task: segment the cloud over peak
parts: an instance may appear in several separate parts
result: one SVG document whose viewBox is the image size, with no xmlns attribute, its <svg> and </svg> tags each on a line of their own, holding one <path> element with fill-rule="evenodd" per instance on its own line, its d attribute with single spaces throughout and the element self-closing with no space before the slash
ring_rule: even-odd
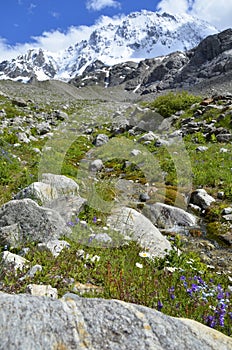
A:
<svg viewBox="0 0 232 350">
<path fill-rule="evenodd" d="M 86 6 L 88 10 L 100 11 L 101 10 L 106 7 L 112 7 L 116 8 L 116 7 L 120 8 L 121 6 L 121 5 L 118 1 L 114 0 L 89 0 L 86 2 Z"/>
</svg>

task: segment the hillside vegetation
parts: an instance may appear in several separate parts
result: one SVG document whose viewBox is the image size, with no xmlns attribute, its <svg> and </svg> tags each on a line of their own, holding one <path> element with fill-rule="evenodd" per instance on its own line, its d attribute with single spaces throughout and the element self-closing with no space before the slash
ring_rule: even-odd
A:
<svg viewBox="0 0 232 350">
<path fill-rule="evenodd" d="M 214 96 L 207 99 L 185 92 L 169 93 L 149 102 L 114 101 L 108 102 L 108 91 L 105 99 L 96 94 L 94 98 L 88 99 L 84 95 L 79 99 L 72 97 L 73 90 L 62 99 L 46 93 L 35 101 L 33 95 L 9 95 L 9 88 L 7 93 L 0 93 L 0 205 L 13 199 L 18 192 L 39 179 L 42 172 L 55 173 L 69 177 L 78 183 L 82 197 L 88 196 L 88 201 L 78 216 L 66 223 L 72 230 L 72 238 L 62 237 L 70 244 L 55 258 L 50 251 L 39 251 L 35 241 L 16 248 L 1 244 L 1 253 L 6 250 L 23 256 L 31 263 L 16 274 L 14 270 L 0 266 L 0 290 L 10 293 L 24 293 L 29 283 L 48 284 L 57 289 L 59 297 L 70 291 L 86 296 L 118 299 L 144 305 L 174 316 L 192 318 L 228 335 L 232 336 L 232 297 L 231 242 L 231 221 L 224 218 L 223 209 L 232 207 L 232 95 Z M 149 193 L 148 203 L 160 202 L 187 210 L 199 216 L 201 225 L 187 232 L 163 231 L 174 248 L 163 258 L 152 258 L 147 250 L 141 247 L 139 242 L 130 241 L 126 244 L 120 245 L 120 233 L 111 231 L 107 224 L 108 212 L 91 204 L 85 163 L 92 155 L 103 160 L 103 167 L 95 174 L 96 180 L 94 185 L 96 193 L 110 206 L 117 202 L 140 211 L 144 202 L 139 200 L 139 194 Z M 216 201 L 201 213 L 188 206 L 192 192 L 201 187 Z M 83 239 L 84 226 L 98 233 L 107 233 L 113 240 L 112 247 L 103 242 L 97 246 Z M 99 134 L 107 136 L 112 143 L 104 148 L 96 147 L 96 138 Z M 117 184 L 118 180 L 133 184 L 133 192 L 125 194 Z M 129 146 L 142 152 L 137 161 L 126 157 Z M 44 268 L 31 276 L 25 273 L 34 265 L 40 265 Z"/>
</svg>

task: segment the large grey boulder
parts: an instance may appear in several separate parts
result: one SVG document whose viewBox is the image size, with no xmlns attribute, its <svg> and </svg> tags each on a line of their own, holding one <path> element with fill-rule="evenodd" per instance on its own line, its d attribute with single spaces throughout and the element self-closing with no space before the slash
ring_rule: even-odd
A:
<svg viewBox="0 0 232 350">
<path fill-rule="evenodd" d="M 127 303 L 117 300 L 107 300 L 96 298 L 82 298 L 73 294 L 68 294 L 58 300 L 46 297 L 39 297 L 27 295 L 11 295 L 0 292 L 0 317 L 1 349 L 16 350 L 56 350 L 60 349 L 77 350 L 160 350 L 227 350 L 232 348 L 232 339 L 212 329 L 192 320 L 174 318 L 152 309 L 139 305 Z"/>
<path fill-rule="evenodd" d="M 44 173 L 42 176 L 41 181 L 33 183 L 19 192 L 15 197 L 15 199 L 29 198 L 40 201 L 43 205 L 47 203 L 58 198 L 67 197 L 72 197 L 78 195 L 79 187 L 77 183 L 73 180 L 63 175 L 60 175 L 48 173 Z"/>
<path fill-rule="evenodd" d="M 70 222 L 73 216 L 77 216 L 83 208 L 86 200 L 79 195 L 79 186 L 74 180 L 63 175 L 52 174 L 48 173 L 43 173 L 41 179 L 41 181 L 32 183 L 27 187 L 21 190 L 15 197 L 15 199 L 29 198 L 35 200 L 39 204 L 56 211 L 61 215 L 66 222 Z"/>
<path fill-rule="evenodd" d="M 24 243 L 28 241 L 39 242 L 46 242 L 52 239 L 55 239 L 68 234 L 72 231 L 67 226 L 62 217 L 55 211 L 48 208 L 40 207 L 37 203 L 30 199 L 23 199 L 21 200 L 12 200 L 3 205 L 0 209 L 0 228 L 2 228 L 11 226 L 17 224 L 18 231 L 17 244 Z M 5 230 L 2 236 L 0 229 L 0 240 L 6 244 L 12 244 L 12 236 L 9 231 L 9 241 Z"/>
<path fill-rule="evenodd" d="M 111 228 L 118 231 L 125 236 L 129 236 L 133 240 L 137 241 L 143 247 L 149 249 L 149 250 L 153 256 L 161 257 L 168 253 L 167 251 L 171 250 L 171 244 L 152 223 L 152 222 L 143 215 L 137 211 L 131 208 L 125 207 L 121 207 L 123 208 L 114 209 L 113 213 L 108 217 L 107 223 Z"/>
<path fill-rule="evenodd" d="M 197 218 L 193 215 L 180 208 L 157 202 L 158 203 L 150 204 L 146 204 L 143 211 L 143 214 L 150 219 L 153 224 L 159 228 L 167 229 L 172 228 L 177 225 L 178 226 L 183 226 L 187 227 L 196 225 L 197 221 Z"/>
</svg>

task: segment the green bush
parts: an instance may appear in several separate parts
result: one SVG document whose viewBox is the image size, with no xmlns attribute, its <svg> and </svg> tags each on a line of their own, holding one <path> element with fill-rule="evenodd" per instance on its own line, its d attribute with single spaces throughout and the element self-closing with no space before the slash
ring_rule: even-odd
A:
<svg viewBox="0 0 232 350">
<path fill-rule="evenodd" d="M 187 92 L 184 91 L 180 93 L 173 93 L 171 92 L 165 95 L 161 96 L 160 96 L 148 105 L 151 109 L 155 109 L 159 113 L 165 118 L 169 117 L 176 112 L 181 110 L 185 110 L 192 106 L 195 103 L 200 102 L 201 98 L 197 96 L 192 95 Z"/>
</svg>

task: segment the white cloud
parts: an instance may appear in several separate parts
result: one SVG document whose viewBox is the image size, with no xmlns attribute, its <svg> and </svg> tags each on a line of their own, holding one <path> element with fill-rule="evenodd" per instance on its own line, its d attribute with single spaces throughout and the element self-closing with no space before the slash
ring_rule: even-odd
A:
<svg viewBox="0 0 232 350">
<path fill-rule="evenodd" d="M 193 15 L 202 19 L 217 27 L 219 30 L 223 30 L 232 27 L 232 19 L 231 15 L 232 11 L 232 1 L 224 0 L 212 0 L 208 1 L 202 0 L 179 0 L 175 2 L 172 0 L 162 0 L 157 4 L 157 9 L 162 12 L 177 13 L 187 13 Z"/>
<path fill-rule="evenodd" d="M 86 6 L 88 10 L 92 10 L 97 11 L 101 10 L 106 7 L 121 7 L 121 5 L 118 1 L 114 0 L 89 0 L 86 2 Z"/>
<path fill-rule="evenodd" d="M 102 16 L 98 19 L 94 25 L 90 26 L 82 26 L 76 27 L 72 26 L 68 28 L 66 32 L 62 32 L 58 30 L 56 30 L 49 32 L 43 32 L 41 36 L 35 36 L 31 38 L 33 40 L 29 43 L 17 44 L 13 46 L 8 45 L 6 40 L 0 37 L 0 62 L 14 58 L 21 54 L 24 54 L 27 50 L 35 48 L 41 48 L 50 52 L 57 52 L 65 49 L 72 45 L 73 45 L 80 41 L 88 39 L 93 30 L 99 25 L 105 26 L 110 23 L 116 24 L 120 22 L 124 15 L 111 18 L 107 16 Z"/>
<path fill-rule="evenodd" d="M 56 52 L 65 49 L 71 45 L 86 39 L 88 38 L 93 29 L 91 27 L 83 26 L 78 27 L 71 27 L 64 33 L 57 30 L 50 32 L 45 32 L 40 36 L 35 36 L 31 38 L 33 42 L 27 43 L 19 43 L 13 46 L 8 45 L 6 40 L 0 37 L 0 62 L 7 59 L 11 59 L 16 57 L 21 54 L 24 54 L 27 50 L 35 48 L 41 48 L 48 51 L 52 52 Z"/>
<path fill-rule="evenodd" d="M 50 12 L 51 16 L 57 19 L 61 18 L 60 17 L 60 13 L 58 12 L 53 11 L 55 12 Z"/>
</svg>

